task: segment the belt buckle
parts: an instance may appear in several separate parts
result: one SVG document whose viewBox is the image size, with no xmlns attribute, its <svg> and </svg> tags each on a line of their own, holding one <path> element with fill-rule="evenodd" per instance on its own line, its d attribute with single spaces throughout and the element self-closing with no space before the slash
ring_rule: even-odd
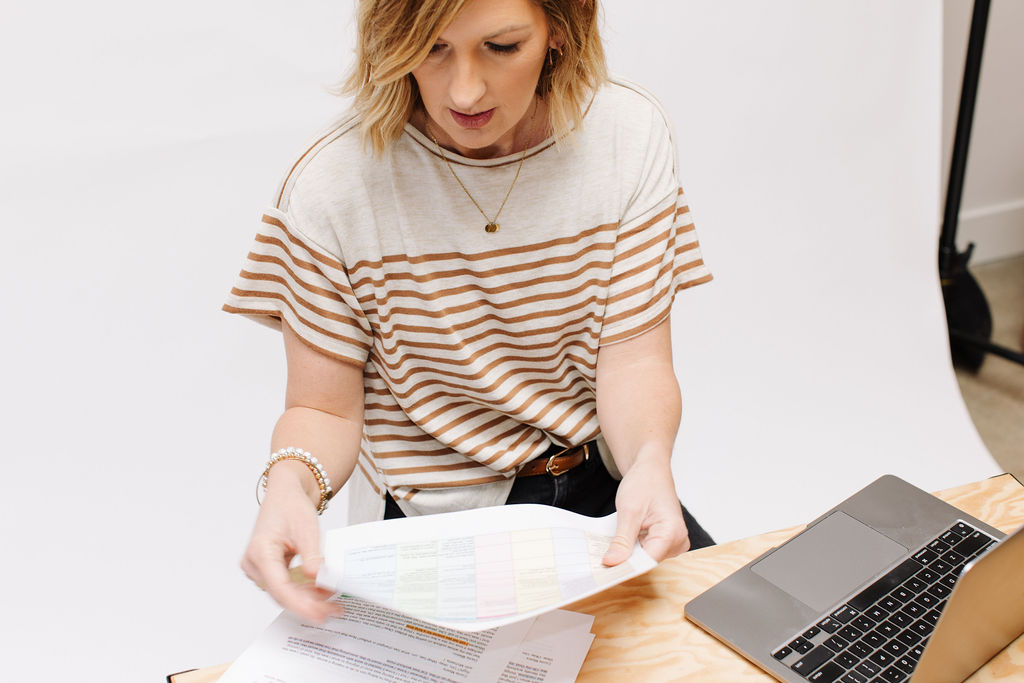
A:
<svg viewBox="0 0 1024 683">
<path fill-rule="evenodd" d="M 570 468 L 562 469 L 554 462 L 556 458 L 560 457 L 578 446 L 567 448 L 549 457 L 545 469 L 546 473 L 553 477 L 557 477 L 566 473 Z M 584 456 L 585 461 L 589 459 L 589 453 L 588 444 L 583 444 Z"/>
</svg>

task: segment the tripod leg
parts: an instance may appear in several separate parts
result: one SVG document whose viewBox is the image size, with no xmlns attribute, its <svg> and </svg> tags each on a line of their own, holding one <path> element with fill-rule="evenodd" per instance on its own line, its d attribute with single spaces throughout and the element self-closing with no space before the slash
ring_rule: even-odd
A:
<svg viewBox="0 0 1024 683">
<path fill-rule="evenodd" d="M 955 242 L 971 130 L 981 67 L 981 63 L 990 4 L 990 0 L 975 0 L 965 63 L 960 101 L 939 250 L 939 269 L 950 337 L 951 350 L 954 362 L 977 372 L 985 358 L 986 349 L 967 340 L 982 340 L 987 343 L 991 335 L 992 323 L 990 310 L 982 290 L 966 267 L 973 249 L 972 243 L 963 254 L 957 252 Z"/>
</svg>

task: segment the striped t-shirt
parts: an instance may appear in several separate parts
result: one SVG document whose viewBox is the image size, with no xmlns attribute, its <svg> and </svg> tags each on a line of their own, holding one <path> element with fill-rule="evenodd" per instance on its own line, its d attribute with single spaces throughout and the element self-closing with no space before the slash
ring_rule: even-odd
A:
<svg viewBox="0 0 1024 683">
<path fill-rule="evenodd" d="M 365 408 L 362 446 L 354 479 L 364 478 L 379 499 L 387 489 L 407 514 L 431 513 L 504 503 L 518 467 L 554 445 L 576 445 L 600 436 L 594 397 L 598 347 L 640 335 L 667 318 L 676 291 L 710 280 L 676 174 L 674 148 L 666 115 L 650 94 L 631 84 L 615 80 L 597 91 L 577 132 L 560 146 L 549 140 L 529 150 L 494 234 L 484 231 L 486 221 L 455 180 L 433 142 L 409 124 L 385 157 L 374 157 L 362 144 L 355 115 L 343 117 L 303 153 L 288 173 L 271 208 L 265 212 L 254 245 L 224 308 L 276 325 L 283 319 L 305 342 L 329 356 L 364 367 Z M 493 216 L 509 188 L 522 154 L 479 161 L 443 152 L 474 199 Z"/>
</svg>

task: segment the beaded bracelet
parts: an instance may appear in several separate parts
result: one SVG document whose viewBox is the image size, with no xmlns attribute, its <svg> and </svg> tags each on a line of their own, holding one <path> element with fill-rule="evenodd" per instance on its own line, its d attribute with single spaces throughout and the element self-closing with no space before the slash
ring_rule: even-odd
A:
<svg viewBox="0 0 1024 683">
<path fill-rule="evenodd" d="M 327 507 L 330 500 L 334 495 L 331 489 L 331 483 L 324 467 L 317 459 L 308 452 L 294 447 L 288 447 L 279 450 L 271 455 L 265 469 L 258 482 L 257 493 L 257 499 L 260 504 L 266 492 L 268 480 L 268 474 L 273 466 L 285 460 L 298 460 L 307 466 L 315 478 L 320 490 L 320 499 L 317 509 L 317 514 L 321 514 Z"/>
</svg>

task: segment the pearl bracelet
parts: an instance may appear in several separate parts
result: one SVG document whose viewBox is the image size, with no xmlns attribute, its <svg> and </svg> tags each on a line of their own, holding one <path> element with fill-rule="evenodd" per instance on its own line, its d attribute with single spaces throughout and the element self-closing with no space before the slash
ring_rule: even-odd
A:
<svg viewBox="0 0 1024 683">
<path fill-rule="evenodd" d="M 264 471 L 259 480 L 257 490 L 257 499 L 260 504 L 266 492 L 269 472 L 273 466 L 285 460 L 298 460 L 307 466 L 315 478 L 320 490 L 320 499 L 317 509 L 317 514 L 323 513 L 334 494 L 331 488 L 331 483 L 324 467 L 317 459 L 308 452 L 294 447 L 288 447 L 279 450 L 271 455 Z"/>
</svg>

